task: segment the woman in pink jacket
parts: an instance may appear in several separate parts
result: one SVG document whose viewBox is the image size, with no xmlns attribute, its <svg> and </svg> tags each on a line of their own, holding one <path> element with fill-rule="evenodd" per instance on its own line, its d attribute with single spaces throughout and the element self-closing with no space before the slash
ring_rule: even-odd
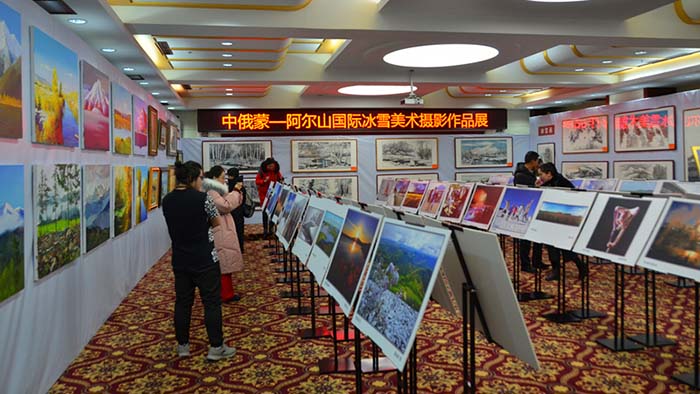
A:
<svg viewBox="0 0 700 394">
<path fill-rule="evenodd" d="M 232 273 L 243 270 L 243 258 L 237 236 L 235 225 L 232 216 L 228 214 L 242 204 L 242 195 L 240 191 L 244 187 L 242 183 L 237 183 L 229 194 L 225 169 L 220 166 L 214 166 L 205 174 L 206 178 L 203 183 L 203 188 L 212 198 L 221 216 L 221 225 L 213 229 L 214 237 L 214 242 L 219 258 L 221 270 L 221 294 L 222 302 L 233 301 L 238 301 L 241 297 L 235 294 L 232 281 Z"/>
</svg>

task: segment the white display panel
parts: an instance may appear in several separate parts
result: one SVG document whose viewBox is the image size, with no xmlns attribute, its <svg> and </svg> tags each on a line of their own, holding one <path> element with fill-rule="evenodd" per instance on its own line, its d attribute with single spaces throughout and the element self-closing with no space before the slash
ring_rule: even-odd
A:
<svg viewBox="0 0 700 394">
<path fill-rule="evenodd" d="M 278 227 L 284 227 L 280 241 L 285 249 L 289 249 L 290 245 L 291 245 L 302 217 L 306 209 L 310 196 L 299 193 L 294 201 L 289 214 L 286 219 L 286 224 Z"/>
<path fill-rule="evenodd" d="M 489 228 L 493 219 L 498 209 L 504 190 L 503 186 L 480 185 L 476 185 L 471 199 L 466 207 L 463 217 L 462 224 L 485 230 Z"/>
<path fill-rule="evenodd" d="M 490 231 L 495 233 L 508 235 L 517 238 L 523 238 L 532 220 L 537 213 L 537 209 L 543 190 L 511 187 L 506 187 L 490 227 Z"/>
<path fill-rule="evenodd" d="M 321 226 L 316 235 L 307 264 L 307 267 L 312 273 L 319 284 L 323 282 L 327 269 L 340 234 L 348 207 L 329 199 L 319 200 L 318 207 L 325 211 Z"/>
<path fill-rule="evenodd" d="M 700 201 L 676 198 L 670 198 L 667 203 L 641 258 L 638 265 L 658 272 L 672 274 L 700 282 L 700 251 L 698 247 L 700 236 L 698 229 L 700 225 Z"/>
<path fill-rule="evenodd" d="M 311 252 L 312 246 L 321 224 L 325 211 L 320 206 L 319 202 L 321 199 L 315 196 L 311 196 L 304 216 L 299 227 L 297 236 L 292 249 L 292 253 L 305 265 Z"/>
<path fill-rule="evenodd" d="M 439 213 L 448 190 L 449 184 L 448 182 L 432 181 L 428 186 L 418 212 L 424 216 L 435 218 Z"/>
<path fill-rule="evenodd" d="M 599 193 L 577 240 L 574 251 L 585 255 L 602 258 L 617 263 L 633 267 L 637 262 L 657 222 L 666 203 L 666 199 L 654 198 L 638 198 Z"/>
<path fill-rule="evenodd" d="M 525 238 L 532 241 L 557 247 L 566 250 L 572 249 L 596 197 L 596 193 L 545 188 L 537 209 L 537 213 L 528 228 Z"/>
<path fill-rule="evenodd" d="M 273 213 L 282 190 L 283 186 L 281 183 L 275 182 L 273 187 L 272 183 L 267 191 L 272 190 L 269 195 L 265 206 L 265 211 L 268 215 L 268 217 L 271 217 Z"/>
<path fill-rule="evenodd" d="M 373 251 L 368 273 L 351 323 L 376 343 L 399 370 L 403 370 L 435 283 L 450 235 L 449 230 L 427 227 L 419 227 L 391 219 L 385 219 L 381 227 L 379 238 Z"/>
<path fill-rule="evenodd" d="M 363 211 L 350 207 L 347 212 L 340 236 L 336 246 L 324 280 L 322 286 L 336 301 L 348 318 L 351 312 L 353 303 L 357 296 L 360 282 L 366 271 L 367 263 L 371 254 L 382 220 L 383 216 Z"/>
</svg>

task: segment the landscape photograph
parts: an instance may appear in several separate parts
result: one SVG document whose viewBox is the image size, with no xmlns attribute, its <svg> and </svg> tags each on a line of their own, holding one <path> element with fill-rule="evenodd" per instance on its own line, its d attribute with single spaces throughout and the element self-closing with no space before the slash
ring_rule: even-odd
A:
<svg viewBox="0 0 700 394">
<path fill-rule="evenodd" d="M 328 269 L 326 280 L 337 290 L 347 303 L 351 302 L 359 284 L 363 270 L 369 256 L 374 239 L 380 223 L 379 217 L 353 209 L 349 209 L 337 244 L 335 253 Z"/>
<path fill-rule="evenodd" d="M 499 201 L 503 192 L 503 187 L 497 186 L 477 185 L 474 191 L 473 196 L 470 202 L 463 220 L 465 224 L 473 225 L 480 228 L 488 228 L 493 216 L 497 209 Z"/>
<path fill-rule="evenodd" d="M 492 231 L 501 232 L 508 234 L 525 234 L 533 217 L 542 194 L 542 190 L 537 190 L 510 188 L 506 188 L 498 210 L 496 212 L 491 227 Z"/>
<path fill-rule="evenodd" d="M 277 204 L 282 192 L 282 186 L 280 183 L 276 183 L 275 188 L 274 186 L 273 193 L 269 196 L 269 200 L 265 208 L 265 211 L 271 218 L 276 208 Z"/>
<path fill-rule="evenodd" d="M 380 235 L 358 306 L 355 313 L 361 317 L 402 353 L 409 349 L 409 342 L 421 319 L 420 313 L 423 304 L 430 295 L 427 291 L 432 276 L 439 262 L 442 246 L 445 241 L 445 236 L 408 225 L 385 222 Z"/>
<path fill-rule="evenodd" d="M 135 209 L 135 225 L 142 223 L 147 219 L 148 213 L 148 180 L 149 182 L 148 174 L 149 168 L 146 166 L 134 167 Z"/>
<path fill-rule="evenodd" d="M 292 241 L 298 227 L 299 223 L 307 205 L 309 198 L 306 196 L 298 194 L 295 200 L 287 219 L 287 224 L 286 224 L 282 233 L 283 238 L 287 241 L 288 245 Z"/>
<path fill-rule="evenodd" d="M 3 39 L 0 40 L 0 52 L 4 54 L 0 59 L 0 138 L 10 138 L 17 139 L 23 137 L 22 120 L 22 64 L 21 60 L 22 48 L 22 30 L 20 14 L 0 1 L 0 27 Z"/>
<path fill-rule="evenodd" d="M 159 192 L 160 182 L 160 168 L 156 167 L 149 168 L 149 180 L 148 203 L 148 209 L 151 210 L 157 208 L 159 204 L 159 198 L 160 190 Z"/>
<path fill-rule="evenodd" d="M 358 200 L 358 176 L 329 176 L 327 177 L 293 177 L 292 181 L 293 185 L 324 194 L 325 195 L 332 196 L 345 197 L 352 200 Z"/>
<path fill-rule="evenodd" d="M 580 226 L 584 219 L 588 208 L 587 206 L 581 206 L 558 203 L 550 201 L 546 201 L 542 203 L 535 220 L 543 221 L 568 226 L 576 227 Z"/>
<path fill-rule="evenodd" d="M 564 154 L 571 153 L 583 153 L 608 152 L 608 117 L 606 116 L 597 116 L 585 118 L 573 119 L 564 120 L 562 126 L 562 151 Z"/>
<path fill-rule="evenodd" d="M 642 199 L 630 199 L 614 197 L 609 197 L 604 209 L 587 244 L 587 248 L 620 256 L 625 256 L 650 206 L 650 202 Z"/>
<path fill-rule="evenodd" d="M 110 84 L 109 77 L 95 68 L 86 61 L 82 61 L 82 97 L 83 125 L 83 145 L 84 149 L 108 151 L 110 148 Z"/>
<path fill-rule="evenodd" d="M 358 166 L 357 159 L 357 140 L 291 140 L 292 164 L 292 172 L 347 172 L 356 171 Z"/>
<path fill-rule="evenodd" d="M 456 168 L 481 167 L 499 167 L 512 166 L 512 140 L 508 138 L 455 138 L 456 160 Z"/>
<path fill-rule="evenodd" d="M 133 168 L 129 166 L 114 166 L 114 235 L 117 236 L 128 231 L 132 225 L 133 189 Z"/>
<path fill-rule="evenodd" d="M 83 169 L 83 197 L 84 201 L 83 220 L 85 228 L 86 242 L 86 251 L 89 252 L 110 238 L 111 221 L 110 212 L 111 188 L 111 169 L 109 165 L 85 165 Z"/>
<path fill-rule="evenodd" d="M 673 200 L 671 204 L 649 249 L 646 256 L 655 260 L 700 270 L 700 253 L 697 246 L 700 242 L 700 205 L 696 202 Z"/>
<path fill-rule="evenodd" d="M 431 182 L 426 190 L 424 200 L 420 207 L 420 213 L 427 216 L 436 217 L 441 206 L 449 185 L 447 182 Z"/>
<path fill-rule="evenodd" d="M 281 191 L 277 200 L 274 208 L 273 215 L 278 219 L 284 207 L 284 205 L 287 199 L 291 192 L 289 189 L 283 188 Z"/>
<path fill-rule="evenodd" d="M 451 183 L 448 188 L 444 201 L 440 210 L 439 218 L 442 220 L 455 221 L 459 221 L 467 203 L 473 187 L 473 184 L 467 184 Z"/>
<path fill-rule="evenodd" d="M 0 214 L 0 302 L 17 293 L 24 288 L 24 231 L 25 227 L 24 192 L 24 165 L 0 165 L 0 176 L 6 183 L 0 192 L 0 203 L 2 207 Z"/>
<path fill-rule="evenodd" d="M 324 216 L 322 224 L 317 237 L 315 245 L 329 258 L 331 254 L 341 230 L 341 226 L 343 225 L 343 218 L 331 212 L 327 211 Z"/>
<path fill-rule="evenodd" d="M 511 176 L 513 174 L 509 172 L 467 172 L 469 173 L 464 172 L 460 173 L 459 172 L 455 174 L 455 180 L 459 182 L 466 182 L 481 183 L 488 184 L 488 183 L 492 176 L 496 176 L 503 175 Z"/>
<path fill-rule="evenodd" d="M 622 192 L 637 193 L 644 193 L 653 194 L 658 184 L 654 181 L 645 181 L 625 180 L 621 180 L 618 185 L 618 191 Z"/>
<path fill-rule="evenodd" d="M 159 191 L 160 197 L 160 201 L 159 205 L 162 205 L 162 201 L 169 191 L 168 190 L 168 168 L 166 167 L 164 168 L 160 168 L 159 177 L 160 175 L 160 187 Z"/>
<path fill-rule="evenodd" d="M 78 59 L 75 53 L 37 28 L 32 26 L 32 71 L 33 97 L 34 103 L 32 116 L 33 122 L 33 136 L 32 141 L 41 144 L 60 145 L 68 147 L 80 147 L 80 107 L 79 96 L 80 92 Z"/>
<path fill-rule="evenodd" d="M 148 152 L 148 105 L 141 99 L 134 95 L 133 97 L 133 155 L 146 156 Z"/>
<path fill-rule="evenodd" d="M 608 162 L 562 162 L 562 175 L 568 179 L 586 178 L 599 179 L 603 179 L 608 177 Z"/>
<path fill-rule="evenodd" d="M 581 185 L 581 189 L 592 191 L 615 191 L 618 181 L 617 179 L 585 179 Z"/>
<path fill-rule="evenodd" d="M 34 165 L 34 172 L 33 193 L 35 197 L 35 208 L 34 213 L 37 224 L 35 228 L 35 249 L 36 266 L 35 279 L 40 279 L 77 259 L 81 253 L 81 170 L 78 164 L 56 164 L 54 165 Z"/>
<path fill-rule="evenodd" d="M 316 207 L 309 206 L 304 217 L 304 219 L 299 228 L 297 240 L 305 243 L 311 245 L 320 227 L 323 217 L 324 211 Z"/>
<path fill-rule="evenodd" d="M 409 210 L 413 211 L 417 210 L 422 200 L 426 190 L 429 183 L 428 181 L 411 181 L 407 189 L 406 194 L 402 203 L 402 207 Z"/>
<path fill-rule="evenodd" d="M 277 223 L 277 226 L 276 230 L 278 235 L 282 236 L 284 230 L 287 224 L 288 219 L 295 201 L 300 195 L 296 193 L 290 192 L 287 196 L 283 208 L 280 213 Z"/>
<path fill-rule="evenodd" d="M 210 168 L 216 165 L 221 165 L 224 169 L 235 168 L 239 169 L 240 173 L 248 173 L 253 174 L 258 171 L 262 162 L 267 158 L 272 156 L 272 145 L 271 141 L 238 141 L 234 142 L 216 141 L 204 141 L 202 144 L 202 163 L 204 168 Z"/>
<path fill-rule="evenodd" d="M 407 139 L 376 139 L 376 170 L 413 169 L 438 169 L 438 142 L 437 138 L 420 139 L 409 138 Z"/>
<path fill-rule="evenodd" d="M 119 84 L 115 83 L 112 86 L 113 123 L 113 152 L 124 155 L 130 155 L 132 152 L 132 98 L 130 93 Z"/>
<path fill-rule="evenodd" d="M 542 143 L 537 145 L 537 152 L 540 156 L 543 163 L 555 163 L 555 143 Z"/>
</svg>

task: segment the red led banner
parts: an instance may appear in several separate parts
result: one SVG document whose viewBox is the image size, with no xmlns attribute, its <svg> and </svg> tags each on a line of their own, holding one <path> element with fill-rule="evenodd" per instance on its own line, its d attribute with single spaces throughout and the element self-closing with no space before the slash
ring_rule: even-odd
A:
<svg viewBox="0 0 700 394">
<path fill-rule="evenodd" d="M 240 110 L 198 110 L 198 132 L 233 132 L 249 134 L 271 133 L 276 134 L 321 134 L 325 132 L 357 133 L 382 131 L 393 132 L 420 131 L 443 132 L 497 130 L 504 130 L 507 126 L 507 111 L 503 109 L 466 109 L 462 110 L 448 109 L 306 109 Z"/>
</svg>

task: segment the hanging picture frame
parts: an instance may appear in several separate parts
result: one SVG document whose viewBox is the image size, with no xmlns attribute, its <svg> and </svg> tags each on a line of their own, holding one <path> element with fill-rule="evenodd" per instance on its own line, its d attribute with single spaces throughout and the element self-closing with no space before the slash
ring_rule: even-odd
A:
<svg viewBox="0 0 700 394">
<path fill-rule="evenodd" d="M 432 169 L 438 169 L 438 138 L 388 138 L 388 139 L 375 139 L 376 157 L 376 171 L 399 170 Z"/>
</svg>

